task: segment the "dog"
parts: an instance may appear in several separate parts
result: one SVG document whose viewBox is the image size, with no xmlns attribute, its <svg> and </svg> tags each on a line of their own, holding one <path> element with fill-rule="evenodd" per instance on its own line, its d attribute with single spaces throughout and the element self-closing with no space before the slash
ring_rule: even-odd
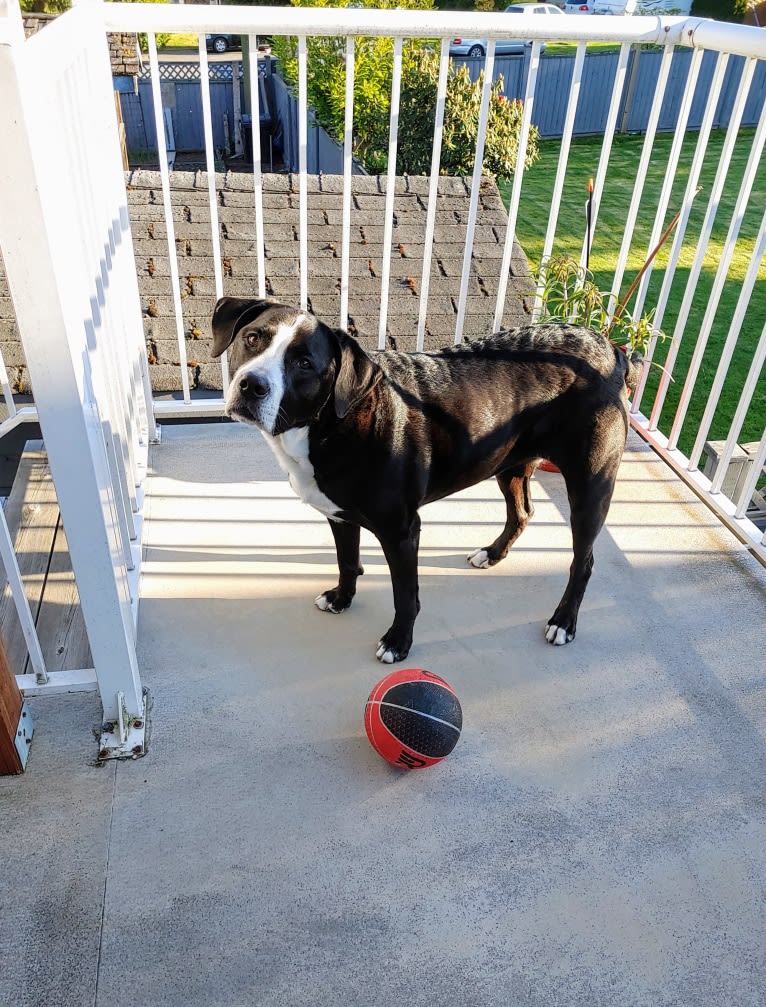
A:
<svg viewBox="0 0 766 1007">
<path fill-rule="evenodd" d="M 467 558 L 474 567 L 487 568 L 502 560 L 534 514 L 529 482 L 542 458 L 557 464 L 564 477 L 570 502 L 573 556 L 567 587 L 543 634 L 549 643 L 559 646 L 575 639 L 578 613 L 593 566 L 593 544 L 606 519 L 628 431 L 627 389 L 635 387 L 641 360 L 618 351 L 604 336 L 571 324 L 539 324 L 510 330 L 433 353 L 366 352 L 353 337 L 306 312 L 271 299 L 221 298 L 212 316 L 213 356 L 230 351 L 231 382 L 226 397 L 226 414 L 233 419 L 257 427 L 268 442 L 297 495 L 329 518 L 340 572 L 337 585 L 317 596 L 315 603 L 323 612 L 342 613 L 351 605 L 362 570 L 359 553 L 360 527 L 370 530 L 380 542 L 391 573 L 395 620 L 376 645 L 376 658 L 386 664 L 407 658 L 420 605 L 418 583 L 419 507 L 494 476 L 505 498 L 508 518 L 499 537 Z"/>
</svg>

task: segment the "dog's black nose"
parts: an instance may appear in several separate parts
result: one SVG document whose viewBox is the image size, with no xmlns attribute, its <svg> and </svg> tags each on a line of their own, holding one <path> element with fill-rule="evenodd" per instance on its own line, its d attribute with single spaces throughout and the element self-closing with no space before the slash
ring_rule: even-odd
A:
<svg viewBox="0 0 766 1007">
<path fill-rule="evenodd" d="M 249 375 L 241 378 L 239 383 L 240 391 L 245 395 L 252 395 L 258 398 L 264 398 L 269 394 L 270 390 L 269 386 L 266 380 L 260 377 L 253 375 Z"/>
</svg>

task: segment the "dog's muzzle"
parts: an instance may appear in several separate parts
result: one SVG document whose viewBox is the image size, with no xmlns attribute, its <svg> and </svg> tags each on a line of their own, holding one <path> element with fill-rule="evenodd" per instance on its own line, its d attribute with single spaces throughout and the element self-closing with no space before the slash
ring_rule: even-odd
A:
<svg viewBox="0 0 766 1007">
<path fill-rule="evenodd" d="M 277 415 L 280 396 L 266 375 L 252 371 L 242 370 L 234 376 L 229 389 L 226 402 L 226 414 L 240 421 L 253 424 L 268 432 L 272 431 Z"/>
<path fill-rule="evenodd" d="M 240 395 L 247 401 L 252 399 L 256 401 L 266 399 L 269 395 L 271 391 L 271 387 L 265 377 L 251 373 L 243 375 L 239 380 L 238 385 Z"/>
</svg>

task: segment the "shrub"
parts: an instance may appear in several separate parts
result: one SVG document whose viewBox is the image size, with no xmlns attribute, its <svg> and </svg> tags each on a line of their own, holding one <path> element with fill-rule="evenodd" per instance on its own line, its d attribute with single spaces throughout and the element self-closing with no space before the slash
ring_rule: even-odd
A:
<svg viewBox="0 0 766 1007">
<path fill-rule="evenodd" d="M 748 0 L 694 0 L 691 6 L 691 15 L 738 23 L 742 22 L 747 11 L 748 5 Z"/>
<path fill-rule="evenodd" d="M 354 153 L 371 172 L 384 172 L 387 166 L 393 43 L 390 38 L 357 38 L 355 48 L 354 109 Z M 433 45 L 408 40 L 403 50 L 397 165 L 398 173 L 421 174 L 430 172 L 439 61 Z M 446 98 L 441 173 L 464 175 L 472 173 L 483 77 L 473 83 L 465 66 L 450 71 Z M 345 100 L 345 42 L 338 37 L 308 39 L 308 101 L 315 111 L 319 123 L 339 141 L 343 136 Z M 508 177 L 516 167 L 522 107 L 519 102 L 505 100 L 502 78 L 493 83 L 483 166 L 484 173 L 493 177 Z M 287 83 L 294 87 L 297 82 L 297 38 L 275 37 L 271 46 Z M 432 0 L 363 0 L 365 5 L 383 6 L 432 7 Z M 538 158 L 538 133 L 533 126 L 530 130 L 525 168 Z M 328 6 L 328 0 L 292 0 L 293 5 Z"/>
<path fill-rule="evenodd" d="M 433 136 L 433 112 L 425 116 L 424 109 L 435 109 L 439 66 L 438 55 L 420 49 L 411 53 L 403 69 L 398 167 L 400 171 L 412 174 L 424 174 L 430 171 Z M 448 77 L 441 161 L 441 173 L 453 175 L 469 175 L 473 170 L 484 72 L 473 82 L 466 66 L 462 65 L 456 70 L 451 70 Z M 483 162 L 483 173 L 494 178 L 511 176 L 516 168 L 523 106 L 520 101 L 507 99 L 503 92 L 503 80 L 500 76 L 492 85 Z M 523 168 L 527 168 L 539 158 L 537 129 L 531 125 Z"/>
</svg>

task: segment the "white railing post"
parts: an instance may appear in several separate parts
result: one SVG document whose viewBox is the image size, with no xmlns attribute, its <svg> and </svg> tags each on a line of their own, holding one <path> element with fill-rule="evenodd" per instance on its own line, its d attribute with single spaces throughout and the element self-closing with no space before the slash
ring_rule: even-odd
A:
<svg viewBox="0 0 766 1007">
<path fill-rule="evenodd" d="M 109 341 L 108 318 L 98 307 L 101 297 L 120 296 L 121 274 L 103 251 L 110 234 L 99 233 L 100 253 L 92 235 L 93 222 L 83 220 L 84 210 L 68 190 L 67 135 L 73 114 L 89 120 L 88 94 L 78 94 L 76 109 L 67 93 L 74 64 L 83 59 L 109 61 L 103 32 L 94 52 L 93 27 L 78 9 L 66 15 L 66 24 L 53 23 L 28 43 L 12 24 L 21 20 L 16 0 L 0 0 L 0 188 L 0 244 L 66 534 L 106 719 L 130 723 L 144 720 L 144 700 L 137 664 L 129 582 L 119 533 L 118 506 L 103 429 L 110 403 L 96 400 L 91 341 Z M 113 190 L 110 177 L 100 181 L 99 173 L 123 175 L 116 128 L 99 130 L 91 152 L 95 166 L 86 181 L 95 203 Z"/>
</svg>

